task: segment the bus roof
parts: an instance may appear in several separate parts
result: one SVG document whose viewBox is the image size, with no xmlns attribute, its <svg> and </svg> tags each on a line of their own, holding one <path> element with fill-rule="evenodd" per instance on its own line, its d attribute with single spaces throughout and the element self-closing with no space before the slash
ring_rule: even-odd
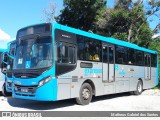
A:
<svg viewBox="0 0 160 120">
<path fill-rule="evenodd" d="M 7 43 L 10 44 L 16 42 L 16 40 L 13 40 L 9 42 Z"/>
<path fill-rule="evenodd" d="M 15 41 L 17 40 L 13 40 L 7 43 L 7 48 L 9 51 L 10 47 L 10 44 L 17 42 Z"/>
<path fill-rule="evenodd" d="M 119 45 L 127 47 L 132 48 L 146 52 L 153 53 L 153 54 L 157 54 L 157 52 L 153 50 L 151 50 L 144 48 L 132 43 L 127 42 L 120 40 L 110 37 L 106 37 L 91 33 L 87 32 L 77 29 L 62 25 L 54 22 L 54 23 L 51 24 L 54 26 L 55 30 L 56 28 L 59 29 L 74 33 L 80 35 L 81 35 L 92 38 L 97 39 L 110 43 Z"/>
<path fill-rule="evenodd" d="M 121 40 L 116 39 L 111 37 L 105 37 L 97 34 L 91 33 L 81 30 L 66 26 L 59 24 L 55 22 L 51 23 L 54 28 L 57 29 L 55 28 L 59 29 L 74 33 L 80 35 L 92 38 L 106 42 L 114 44 L 123 46 L 127 47 L 132 48 L 146 52 L 156 54 L 158 54 L 158 52 L 156 51 L 141 47 L 135 44 L 131 43 Z M 46 24 L 44 23 L 37 23 L 39 24 L 30 25 L 22 28 L 22 29 L 25 28 L 37 25 Z"/>
</svg>

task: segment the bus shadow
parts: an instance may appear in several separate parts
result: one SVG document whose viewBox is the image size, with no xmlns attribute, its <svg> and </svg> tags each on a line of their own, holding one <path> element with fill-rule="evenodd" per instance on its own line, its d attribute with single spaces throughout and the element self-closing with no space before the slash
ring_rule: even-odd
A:
<svg viewBox="0 0 160 120">
<path fill-rule="evenodd" d="M 71 99 L 58 101 L 52 102 L 54 101 L 49 102 L 43 101 L 37 101 L 29 100 L 19 99 L 11 98 L 7 98 L 7 102 L 8 102 L 10 106 L 18 108 L 22 108 L 32 110 L 53 110 L 51 109 L 55 110 L 53 109 L 63 108 L 65 107 L 77 105 L 75 99 Z M 101 96 L 93 97 L 92 102 L 93 103 L 99 101 L 108 100 L 120 97 L 124 97 L 129 96 L 131 95 L 128 93 L 118 93 L 120 94 L 116 94 Z"/>
<path fill-rule="evenodd" d="M 12 98 L 8 98 L 8 100 L 7 100 L 10 106 L 11 105 L 12 107 L 25 108 L 23 109 L 36 110 L 49 110 L 61 108 L 65 108 L 64 107 L 76 105 L 76 103 L 74 99 L 63 100 L 57 101 L 38 101 L 28 100 L 18 99 Z"/>
<path fill-rule="evenodd" d="M 128 92 L 124 92 L 126 93 L 121 93 L 113 94 L 105 95 L 101 96 L 93 97 L 92 102 L 103 101 L 104 100 L 108 100 L 121 97 L 126 97 L 132 95 Z"/>
</svg>

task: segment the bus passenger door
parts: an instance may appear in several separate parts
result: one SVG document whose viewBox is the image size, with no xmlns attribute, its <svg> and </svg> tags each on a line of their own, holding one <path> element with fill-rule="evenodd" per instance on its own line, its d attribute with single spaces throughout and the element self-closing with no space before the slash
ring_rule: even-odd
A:
<svg viewBox="0 0 160 120">
<path fill-rule="evenodd" d="M 145 55 L 144 59 L 145 57 L 145 80 L 150 80 L 151 78 L 151 55 L 147 53 L 145 53 L 144 57 Z"/>
<path fill-rule="evenodd" d="M 114 65 L 115 58 L 114 55 L 115 54 L 114 45 L 106 44 L 104 42 L 103 47 L 102 57 L 103 59 L 103 82 L 114 82 L 115 78 L 115 74 L 114 69 L 115 68 Z"/>
</svg>

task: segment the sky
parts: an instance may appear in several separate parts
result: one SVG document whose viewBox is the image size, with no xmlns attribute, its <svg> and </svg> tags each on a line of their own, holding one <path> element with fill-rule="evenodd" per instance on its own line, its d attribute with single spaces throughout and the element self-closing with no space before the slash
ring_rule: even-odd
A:
<svg viewBox="0 0 160 120">
<path fill-rule="evenodd" d="M 16 32 L 21 28 L 26 26 L 38 23 L 42 23 L 43 22 L 42 20 L 43 14 L 44 16 L 43 10 L 49 7 L 49 3 L 52 2 L 56 3 L 56 15 L 58 15 L 60 10 L 63 9 L 63 0 L 1 0 L 0 5 L 0 48 L 6 48 L 7 46 L 7 42 L 14 40 L 16 36 Z M 112 2 L 116 0 L 114 0 L 108 0 L 107 7 L 111 7 L 115 4 Z"/>
<path fill-rule="evenodd" d="M 0 48 L 6 48 L 7 46 L 7 44 L 6 43 L 10 41 L 15 39 L 16 35 L 16 32 L 21 28 L 32 24 L 39 23 L 43 23 L 42 18 L 44 15 L 43 10 L 49 7 L 49 2 L 53 2 L 56 3 L 56 14 L 59 14 L 59 10 L 63 8 L 63 0 L 1 0 L 0 3 Z"/>
</svg>

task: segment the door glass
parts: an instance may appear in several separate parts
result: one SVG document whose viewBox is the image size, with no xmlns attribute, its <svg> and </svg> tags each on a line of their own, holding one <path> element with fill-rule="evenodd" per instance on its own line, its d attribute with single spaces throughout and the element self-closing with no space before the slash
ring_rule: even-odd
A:
<svg viewBox="0 0 160 120">
<path fill-rule="evenodd" d="M 150 58 L 151 60 L 150 55 L 148 55 L 148 67 L 152 66 L 149 64 L 151 64 L 150 60 Z"/>
<path fill-rule="evenodd" d="M 148 59 L 146 58 L 148 58 L 146 54 L 145 57 L 145 66 L 148 66 Z"/>
<path fill-rule="evenodd" d="M 103 48 L 103 61 L 104 63 L 108 63 L 108 49 L 107 48 L 109 47 L 105 46 Z"/>
<path fill-rule="evenodd" d="M 114 56 L 113 51 L 114 53 L 113 47 L 109 46 L 109 63 L 113 64 L 114 62 Z"/>
</svg>

